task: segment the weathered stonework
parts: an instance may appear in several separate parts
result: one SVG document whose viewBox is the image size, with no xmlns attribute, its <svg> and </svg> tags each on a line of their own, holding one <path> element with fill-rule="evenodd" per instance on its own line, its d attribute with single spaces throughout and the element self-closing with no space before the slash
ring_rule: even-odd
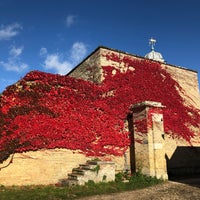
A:
<svg viewBox="0 0 200 200">
<path fill-rule="evenodd" d="M 71 172 L 72 168 L 77 167 L 79 163 L 83 163 L 86 162 L 86 158 L 83 154 L 75 153 L 69 150 L 63 149 L 55 149 L 51 150 L 45 150 L 35 151 L 23 153 L 19 153 L 15 154 L 12 162 L 8 167 L 2 168 L 7 165 L 11 158 L 6 161 L 0 165 L 1 170 L 0 171 L 0 184 L 5 185 L 26 185 L 55 184 L 59 182 L 62 178 L 67 178 L 67 174 Z"/>
<path fill-rule="evenodd" d="M 57 184 L 60 180 L 67 178 L 67 174 L 71 172 L 72 169 L 77 167 L 81 163 L 85 163 L 88 159 L 82 154 L 64 149 L 54 149 L 52 150 L 42 150 L 33 152 L 19 153 L 15 154 L 12 162 L 7 166 L 11 158 L 11 157 L 0 165 L 0 184 L 5 185 Z M 135 164 L 137 170 L 142 170 L 143 173 L 160 178 L 167 179 L 166 161 L 169 168 L 171 167 L 176 171 L 177 169 L 184 168 L 187 163 L 174 160 L 171 165 L 169 160 L 173 159 L 175 154 L 180 147 L 191 147 L 188 143 L 183 140 L 176 138 L 172 138 L 167 135 L 163 137 L 164 133 L 163 128 L 162 114 L 155 111 L 154 115 L 152 117 L 152 123 L 146 135 L 134 134 L 135 140 L 142 141 L 142 143 L 136 142 L 134 148 L 131 146 L 123 156 L 119 156 L 107 155 L 106 159 L 115 162 L 115 172 L 129 170 L 134 167 L 131 166 L 133 149 L 135 148 Z M 103 74 L 103 66 L 112 66 L 124 73 L 127 69 L 126 63 L 117 61 L 112 61 L 108 60 L 105 55 L 114 53 L 118 55 L 119 60 L 126 56 L 128 56 L 133 59 L 141 60 L 145 58 L 104 47 L 99 47 L 67 75 L 83 79 L 97 83 L 101 83 L 104 77 Z M 197 72 L 180 67 L 163 63 L 160 65 L 169 72 L 174 79 L 180 84 L 184 91 L 184 94 L 180 94 L 185 98 L 185 103 L 194 105 L 196 108 L 200 108 L 200 100 L 197 75 Z M 147 116 L 148 114 L 149 108 L 162 107 L 159 103 L 152 103 L 145 102 L 141 113 L 134 111 L 133 114 L 133 120 L 135 120 L 139 117 L 149 120 Z M 196 147 L 200 147 L 200 138 L 195 136 L 192 140 L 192 145 Z M 134 70 L 134 66 L 129 66 L 129 70 Z M 196 163 L 195 168 L 198 168 L 198 163 Z M 198 152 L 195 148 L 193 151 Z M 113 70 L 113 74 L 115 74 L 115 70 Z"/>
<path fill-rule="evenodd" d="M 117 54 L 119 58 L 119 60 L 125 57 L 126 56 L 128 56 L 133 59 L 140 60 L 144 59 L 145 58 L 141 57 L 127 53 L 116 50 L 114 50 L 104 47 L 99 47 L 92 53 L 82 62 L 76 67 L 68 74 L 70 76 L 87 80 L 94 82 L 99 83 L 103 80 L 103 71 L 102 67 L 105 66 L 111 66 L 117 69 L 120 69 L 121 72 L 125 72 L 127 69 L 127 65 L 123 62 L 107 60 L 106 55 Z M 163 68 L 179 83 L 184 90 L 185 94 L 184 93 L 184 98 L 186 98 L 187 102 L 200 108 L 200 100 L 198 80 L 197 72 L 192 70 L 177 66 L 163 63 L 160 63 Z M 129 66 L 129 69 L 132 69 L 134 72 L 134 66 Z M 113 73 L 115 73 L 114 70 Z"/>
<path fill-rule="evenodd" d="M 103 80 L 103 71 L 102 66 L 111 66 L 117 69 L 120 69 L 121 72 L 125 72 L 127 69 L 126 63 L 119 61 L 126 56 L 128 56 L 133 59 L 139 60 L 143 60 L 145 58 L 135 55 L 134 55 L 105 47 L 99 47 L 79 65 L 77 68 L 84 66 L 86 64 L 92 66 L 94 71 L 95 77 L 99 77 L 97 82 L 95 78 L 91 81 L 99 83 Z M 191 70 L 181 67 L 164 63 L 160 63 L 163 68 L 177 81 L 184 91 L 181 95 L 185 100 L 185 104 L 189 104 L 199 109 L 200 107 L 200 97 L 199 92 L 198 75 L 196 71 Z M 200 147 L 200 140 L 199 136 L 195 137 L 191 140 L 191 144 L 189 144 L 185 141 L 181 139 L 176 138 L 172 138 L 166 135 L 165 138 L 165 149 L 166 157 L 170 160 L 176 150 L 178 146 L 188 147 L 191 145 L 196 147 Z M 120 159 L 118 166 L 123 166 L 128 160 L 129 166 L 125 168 L 130 168 L 130 150 L 128 150 L 126 154 L 126 160 L 124 156 L 124 158 Z M 109 55 L 114 54 L 119 58 L 114 61 L 108 60 L 105 55 Z M 98 60 L 98 65 L 93 65 L 90 62 L 90 58 Z M 76 75 L 77 78 L 82 78 L 87 80 L 89 79 L 78 73 Z M 129 69 L 132 69 L 134 72 L 134 66 L 129 66 Z M 174 167 L 175 165 L 179 166 L 179 163 L 174 163 Z M 69 77 L 70 76 L 75 72 L 69 73 Z M 197 134 L 200 130 L 196 130 Z M 76 67 L 74 71 L 77 71 Z M 113 70 L 113 74 L 115 73 Z M 102 74 L 95 74 L 100 73 Z M 138 143 L 135 144 L 138 145 Z"/>
<path fill-rule="evenodd" d="M 133 112 L 133 124 L 139 120 L 146 120 L 147 122 L 146 126 L 147 132 L 146 134 L 138 132 L 138 130 L 134 127 L 134 136 L 136 141 L 142 141 L 135 143 L 135 155 L 136 169 L 141 171 L 144 174 L 157 177 L 157 178 L 168 179 L 166 162 L 165 157 L 165 149 L 164 132 L 163 119 L 162 110 L 163 106 L 157 102 L 153 102 L 147 101 L 134 105 L 131 109 Z M 149 113 L 150 109 L 153 114 L 150 118 Z"/>
<path fill-rule="evenodd" d="M 76 78 L 80 78 L 85 80 L 93 82 L 100 83 L 102 79 L 102 68 L 98 66 L 101 66 L 101 58 L 100 51 L 96 51 L 95 53 L 88 57 L 75 68 L 69 73 L 69 75 Z"/>
<path fill-rule="evenodd" d="M 72 173 L 68 174 L 68 178 L 69 179 L 65 180 L 66 185 L 70 185 L 69 186 L 78 184 L 79 185 L 83 185 L 89 181 L 92 181 L 96 183 L 101 182 L 107 182 L 114 181 L 115 179 L 115 164 L 114 162 L 106 161 L 87 161 L 86 164 L 80 164 L 78 168 L 74 168 L 72 171 Z"/>
</svg>

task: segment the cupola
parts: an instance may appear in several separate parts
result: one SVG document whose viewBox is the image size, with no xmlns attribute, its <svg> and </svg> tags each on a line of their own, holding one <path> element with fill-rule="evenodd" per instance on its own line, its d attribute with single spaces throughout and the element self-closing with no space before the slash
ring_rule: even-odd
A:
<svg viewBox="0 0 200 200">
<path fill-rule="evenodd" d="M 145 58 L 151 59 L 157 61 L 161 62 L 165 62 L 161 54 L 161 53 L 155 51 L 154 48 L 156 41 L 156 40 L 152 38 L 149 40 L 149 44 L 151 45 L 151 52 L 147 53 L 145 56 Z"/>
</svg>

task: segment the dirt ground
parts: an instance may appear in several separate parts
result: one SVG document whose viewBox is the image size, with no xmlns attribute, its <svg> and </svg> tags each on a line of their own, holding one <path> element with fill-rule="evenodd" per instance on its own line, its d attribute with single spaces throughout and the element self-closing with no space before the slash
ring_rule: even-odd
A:
<svg viewBox="0 0 200 200">
<path fill-rule="evenodd" d="M 162 184 L 147 188 L 138 190 L 119 193 L 116 193 L 108 195 L 98 195 L 80 199 L 83 200 L 200 200 L 200 178 L 189 178 L 191 179 L 186 178 L 188 179 L 184 179 L 173 181 L 169 181 L 163 184 Z"/>
</svg>

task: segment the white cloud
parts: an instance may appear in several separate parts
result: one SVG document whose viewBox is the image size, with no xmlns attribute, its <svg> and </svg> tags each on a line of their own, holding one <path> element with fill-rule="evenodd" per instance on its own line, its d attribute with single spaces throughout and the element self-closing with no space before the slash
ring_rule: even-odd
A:
<svg viewBox="0 0 200 200">
<path fill-rule="evenodd" d="M 20 56 L 22 53 L 24 48 L 23 46 L 19 47 L 12 46 L 9 52 L 10 57 L 8 59 L 5 63 L 5 61 L 0 61 L 0 66 L 1 66 L 6 70 L 8 71 L 21 72 L 28 68 L 28 65 L 25 63 L 21 62 L 20 57 Z"/>
<path fill-rule="evenodd" d="M 67 27 L 71 27 L 75 22 L 75 20 L 76 16 L 74 15 L 68 15 L 66 18 L 66 23 Z"/>
<path fill-rule="evenodd" d="M 22 26 L 18 23 L 14 23 L 6 26 L 2 25 L 1 24 L 0 31 L 0 40 L 8 40 L 17 35 L 22 28 Z"/>
<path fill-rule="evenodd" d="M 40 53 L 40 56 L 44 56 L 47 55 L 48 51 L 47 53 L 47 48 L 43 47 L 40 49 L 39 55 Z"/>
<path fill-rule="evenodd" d="M 19 61 L 13 60 L 14 59 L 9 59 L 8 62 L 0 61 L 0 65 L 1 65 L 8 71 L 12 71 L 19 72 L 23 71 L 28 68 L 28 65 Z"/>
<path fill-rule="evenodd" d="M 17 48 L 14 46 L 12 46 L 10 51 L 9 54 L 14 57 L 17 57 L 21 55 L 24 48 L 23 46 Z"/>
<path fill-rule="evenodd" d="M 69 56 L 68 59 L 63 60 L 63 54 L 50 54 L 46 53 L 48 52 L 46 48 L 44 48 L 44 47 L 40 49 L 40 55 L 43 56 L 43 50 L 46 54 L 46 56 L 43 67 L 48 70 L 54 70 L 55 72 L 63 75 L 66 74 L 76 65 L 84 58 L 87 52 L 87 49 L 85 44 L 81 42 L 77 42 L 73 44 L 69 52 Z M 42 51 L 42 55 L 41 53 Z"/>
<path fill-rule="evenodd" d="M 47 56 L 45 61 L 44 64 L 45 64 L 44 68 L 47 69 L 54 69 L 56 72 L 57 73 L 64 75 L 65 74 L 72 69 L 72 67 L 71 63 L 70 63 L 66 61 L 62 61 L 59 59 L 61 59 L 59 55 L 57 54 L 51 54 Z"/>
<path fill-rule="evenodd" d="M 71 58 L 74 64 L 75 63 L 80 62 L 86 54 L 87 53 L 87 49 L 85 44 L 81 42 L 77 42 L 73 44 L 71 51 Z"/>
</svg>

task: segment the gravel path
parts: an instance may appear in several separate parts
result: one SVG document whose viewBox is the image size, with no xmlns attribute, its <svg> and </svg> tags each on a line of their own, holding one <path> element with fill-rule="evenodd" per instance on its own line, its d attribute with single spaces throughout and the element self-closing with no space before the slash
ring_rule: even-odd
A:
<svg viewBox="0 0 200 200">
<path fill-rule="evenodd" d="M 189 179 L 185 180 L 182 180 L 183 183 L 170 181 L 166 182 L 166 183 L 147 188 L 138 190 L 119 193 L 116 193 L 108 195 L 98 195 L 90 197 L 82 198 L 80 199 L 83 200 L 200 200 L 200 179 Z"/>
</svg>

